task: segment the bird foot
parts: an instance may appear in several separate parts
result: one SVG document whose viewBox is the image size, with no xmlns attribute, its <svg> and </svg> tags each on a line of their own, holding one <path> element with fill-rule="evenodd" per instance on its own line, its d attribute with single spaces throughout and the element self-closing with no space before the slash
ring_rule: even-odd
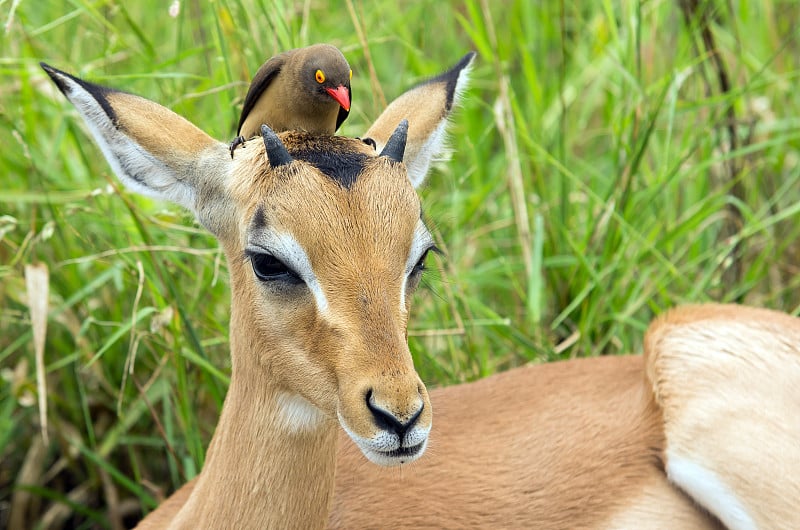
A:
<svg viewBox="0 0 800 530">
<path fill-rule="evenodd" d="M 231 156 L 232 160 L 233 158 L 235 149 L 240 145 L 244 146 L 246 139 L 242 136 L 238 136 L 231 142 L 229 147 Z"/>
</svg>

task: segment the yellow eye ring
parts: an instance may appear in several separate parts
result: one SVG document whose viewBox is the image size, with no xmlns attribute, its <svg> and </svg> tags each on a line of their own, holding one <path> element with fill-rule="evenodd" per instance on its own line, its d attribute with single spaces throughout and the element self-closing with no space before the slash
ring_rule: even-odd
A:
<svg viewBox="0 0 800 530">
<path fill-rule="evenodd" d="M 322 83 L 324 82 L 326 78 L 324 73 L 320 70 L 317 70 L 315 74 L 315 78 L 317 82 L 321 84 Z"/>
<path fill-rule="evenodd" d="M 351 80 L 352 78 L 353 73 L 352 69 L 349 72 L 349 76 Z"/>
</svg>

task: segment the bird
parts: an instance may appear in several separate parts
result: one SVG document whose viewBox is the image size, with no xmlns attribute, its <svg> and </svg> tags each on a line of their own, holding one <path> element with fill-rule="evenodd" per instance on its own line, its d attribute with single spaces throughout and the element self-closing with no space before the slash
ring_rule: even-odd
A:
<svg viewBox="0 0 800 530">
<path fill-rule="evenodd" d="M 333 135 L 349 115 L 351 104 L 351 87 L 352 70 L 340 49 L 328 44 L 316 44 L 311 46 L 289 50 L 272 57 L 259 68 L 252 81 L 244 101 L 236 138 L 230 145 L 232 158 L 235 149 L 247 139 L 260 135 L 261 125 L 266 124 L 276 132 L 299 130 L 322 135 Z"/>
</svg>

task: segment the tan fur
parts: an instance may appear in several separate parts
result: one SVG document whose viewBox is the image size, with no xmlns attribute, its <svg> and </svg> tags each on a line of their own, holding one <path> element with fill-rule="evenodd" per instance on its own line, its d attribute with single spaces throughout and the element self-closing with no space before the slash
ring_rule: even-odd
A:
<svg viewBox="0 0 800 530">
<path fill-rule="evenodd" d="M 660 459 L 664 441 L 659 426 L 659 414 L 647 397 L 648 390 L 642 377 L 642 358 L 637 356 L 578 360 L 520 368 L 473 383 L 433 390 L 430 395 L 437 414 L 428 454 L 408 467 L 384 469 L 367 462 L 347 437 L 340 433 L 334 504 L 329 526 L 336 528 L 488 528 L 609 529 L 652 528 L 709 529 L 722 527 L 666 481 Z M 175 496 L 187 496 L 182 488 Z M 166 502 L 153 516 L 167 507 Z"/>
<path fill-rule="evenodd" d="M 256 520 L 261 527 L 320 527 L 327 516 L 333 485 L 336 417 L 346 418 L 349 427 L 361 436 L 372 437 L 378 429 L 364 403 L 365 390 L 372 387 L 383 408 L 405 417 L 421 390 L 425 406 L 419 424 L 430 424 L 432 410 L 424 387 L 416 374 L 404 338 L 407 314 L 401 311 L 400 286 L 413 228 L 419 218 L 419 201 L 404 173 L 376 159 L 349 191 L 300 163 L 298 170 L 254 180 L 249 170 L 233 173 L 226 194 L 240 206 L 239 237 L 223 241 L 229 260 L 232 287 L 231 350 L 233 365 L 231 385 L 203 472 L 185 506 L 173 522 L 175 528 L 193 528 L 200 522 L 210 529 L 234 523 L 237 528 L 250 528 Z M 238 256 L 244 255 L 244 236 L 257 208 L 265 206 L 266 225 L 279 232 L 290 232 L 306 250 L 331 305 L 328 315 L 319 315 L 309 295 L 289 299 L 266 292 L 253 275 L 250 264 Z M 328 417 L 324 424 L 309 432 L 293 433 L 283 424 L 274 405 L 278 391 L 300 394 Z M 263 142 L 251 142 L 236 158 L 245 167 L 265 168 Z M 338 245 L 329 234 L 347 231 L 362 245 Z M 373 150 L 357 140 L 341 139 L 340 144 L 369 154 Z M 230 499 L 223 503 L 208 503 L 209 497 Z M 392 212 L 392 221 L 387 223 L 383 212 Z M 385 205 L 385 210 L 369 207 L 377 203 Z M 314 216 L 305 215 L 309 208 L 316 212 Z M 291 134 L 283 138 L 291 146 Z"/>
<path fill-rule="evenodd" d="M 682 308 L 665 314 L 650 329 L 646 338 L 647 372 L 664 413 L 668 457 L 692 461 L 714 475 L 742 508 L 747 516 L 743 522 L 719 517 L 732 528 L 748 528 L 751 522 L 758 528 L 800 528 L 800 480 L 797 475 L 800 464 L 800 320 L 778 312 L 730 305 L 713 305 Z M 678 483 L 692 494 L 697 485 Z"/>
<path fill-rule="evenodd" d="M 643 377 L 641 356 L 586 359 L 520 368 L 468 384 L 434 390 L 430 393 L 436 416 L 426 457 L 404 468 L 382 469 L 367 465 L 351 444 L 342 443 L 337 464 L 337 482 L 331 526 L 339 528 L 534 528 L 561 529 L 622 528 L 625 521 L 638 521 L 632 528 L 715 528 L 715 523 L 666 482 L 661 463 L 661 449 L 664 444 L 659 415 Z M 376 508 L 388 503 L 400 507 L 399 511 Z"/>
<path fill-rule="evenodd" d="M 179 156 L 187 160 L 197 155 L 198 149 L 208 148 L 218 143 L 186 119 L 147 99 L 121 92 L 115 92 L 108 95 L 108 102 L 112 107 L 125 110 L 117 114 L 118 126 L 130 136 L 136 138 L 143 149 L 159 158 Z M 165 127 L 165 111 L 171 114 Z"/>
<path fill-rule="evenodd" d="M 724 527 L 716 521 L 701 508 L 687 499 L 684 494 L 660 477 L 652 477 L 650 481 L 643 484 L 640 490 L 629 497 L 626 506 L 618 511 L 608 520 L 589 527 L 611 530 L 655 530 L 672 529 L 681 530 L 704 529 L 716 529 L 720 530 Z M 566 528 L 576 528 L 567 524 Z"/>
<path fill-rule="evenodd" d="M 230 339 L 232 368 L 230 388 L 200 476 L 144 519 L 141 528 L 394 528 L 719 528 L 706 507 L 732 528 L 777 527 L 798 517 L 792 510 L 798 497 L 798 400 L 800 325 L 784 314 L 730 306 L 707 306 L 674 311 L 654 323 L 646 337 L 646 357 L 593 358 L 520 368 L 473 383 L 427 392 L 414 370 L 405 337 L 413 282 L 406 275 L 426 244 L 415 186 L 425 175 L 419 171 L 441 147 L 441 130 L 449 109 L 421 104 L 454 100 L 435 93 L 457 85 L 458 69 L 449 72 L 452 83 L 429 83 L 400 99 L 371 129 L 383 139 L 402 107 L 412 123 L 430 125 L 410 128 L 409 145 L 424 146 L 402 164 L 377 154 L 360 140 L 285 132 L 280 137 L 290 152 L 314 146 L 334 155 L 366 155 L 361 174 L 347 188 L 300 159 L 274 168 L 267 160 L 263 140 L 250 141 L 231 160 L 226 145 L 211 139 L 177 115 L 134 96 L 102 91 L 53 68 L 45 69 L 76 106 L 121 179 L 133 189 L 183 204 L 217 235 L 228 257 L 232 294 Z M 368 444 L 388 434 L 369 408 L 376 406 L 398 421 L 406 421 L 422 407 L 414 432 L 422 441 L 433 421 L 428 452 L 417 461 L 390 469 L 367 463 Z M 279 252 L 306 276 L 297 284 L 258 280 L 246 252 Z M 706 470 L 707 484 L 681 470 Z M 385 464 L 400 464 L 409 456 L 386 456 Z M 715 485 L 720 497 L 704 497 L 706 485 Z M 164 146 L 175 134 L 183 135 L 172 150 Z M 703 508 L 670 483 L 668 475 Z M 472 58 L 467 55 L 458 68 L 466 69 Z M 336 435 L 340 424 L 349 435 Z"/>
</svg>

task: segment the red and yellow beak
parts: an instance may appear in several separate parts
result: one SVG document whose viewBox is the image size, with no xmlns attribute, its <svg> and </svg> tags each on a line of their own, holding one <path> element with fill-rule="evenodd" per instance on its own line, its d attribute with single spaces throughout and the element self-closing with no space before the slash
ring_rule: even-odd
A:
<svg viewBox="0 0 800 530">
<path fill-rule="evenodd" d="M 338 102 L 345 111 L 350 111 L 350 96 L 349 89 L 341 84 L 340 86 L 335 89 L 331 88 L 324 88 L 332 98 Z"/>
</svg>

